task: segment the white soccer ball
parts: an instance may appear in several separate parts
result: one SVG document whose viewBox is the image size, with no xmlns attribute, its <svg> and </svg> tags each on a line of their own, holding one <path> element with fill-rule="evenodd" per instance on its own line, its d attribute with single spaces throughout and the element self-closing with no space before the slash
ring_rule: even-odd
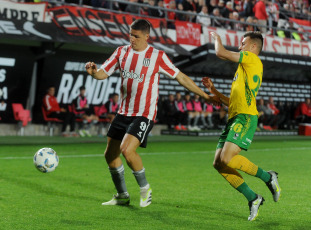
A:
<svg viewBox="0 0 311 230">
<path fill-rule="evenodd" d="M 59 163 L 59 158 L 56 153 L 52 148 L 45 147 L 40 149 L 35 153 L 33 161 L 34 161 L 34 164 L 37 169 L 42 172 L 45 173 L 51 172 L 55 170 Z"/>
</svg>

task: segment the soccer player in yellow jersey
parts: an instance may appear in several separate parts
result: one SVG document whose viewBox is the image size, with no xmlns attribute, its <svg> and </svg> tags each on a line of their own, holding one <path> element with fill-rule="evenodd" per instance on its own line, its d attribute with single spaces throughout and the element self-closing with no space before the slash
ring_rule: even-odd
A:
<svg viewBox="0 0 311 230">
<path fill-rule="evenodd" d="M 220 36 L 216 32 L 211 32 L 211 35 L 214 40 L 216 54 L 219 58 L 239 63 L 238 68 L 234 76 L 230 96 L 229 98 L 218 92 L 215 88 L 211 80 L 207 77 L 202 79 L 203 83 L 209 90 L 212 93 L 219 97 L 223 104 L 228 105 L 228 122 L 220 137 L 216 150 L 213 164 L 215 168 L 231 185 L 245 196 L 249 203 L 250 214 L 247 220 L 252 221 L 257 217 L 260 205 L 264 203 L 264 198 L 249 188 L 242 177 L 237 170 L 242 171 L 250 175 L 258 177 L 266 183 L 272 194 L 275 202 L 279 200 L 281 189 L 278 182 L 277 172 L 271 171 L 265 171 L 250 161 L 245 157 L 238 154 L 243 150 L 247 150 L 251 143 L 257 127 L 258 117 L 258 112 L 256 106 L 256 96 L 261 85 L 263 72 L 263 65 L 258 56 L 262 49 L 263 43 L 263 38 L 260 32 L 246 32 L 239 48 L 240 52 L 233 52 L 226 49 L 222 44 Z"/>
</svg>

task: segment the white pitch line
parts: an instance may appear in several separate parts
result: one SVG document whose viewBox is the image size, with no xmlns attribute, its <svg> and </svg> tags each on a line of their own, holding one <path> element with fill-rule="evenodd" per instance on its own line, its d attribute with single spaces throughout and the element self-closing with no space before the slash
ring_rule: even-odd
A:
<svg viewBox="0 0 311 230">
<path fill-rule="evenodd" d="M 215 152 L 215 150 L 210 150 L 206 151 L 202 151 L 184 152 L 166 152 L 146 153 L 139 153 L 139 155 L 175 155 L 194 154 L 214 154 Z M 293 147 L 291 148 L 276 148 L 256 149 L 252 149 L 251 148 L 250 153 L 256 151 L 263 152 L 272 151 L 270 152 L 277 151 L 278 151 L 286 149 L 287 151 L 290 150 L 311 150 L 311 147 Z M 104 154 L 84 154 L 82 155 L 59 155 L 60 158 L 83 158 L 100 157 L 104 157 Z M 32 156 L 16 157 L 11 157 L 7 156 L 9 157 L 0 157 L 0 160 L 5 160 L 24 159 L 30 159 L 34 158 Z"/>
</svg>

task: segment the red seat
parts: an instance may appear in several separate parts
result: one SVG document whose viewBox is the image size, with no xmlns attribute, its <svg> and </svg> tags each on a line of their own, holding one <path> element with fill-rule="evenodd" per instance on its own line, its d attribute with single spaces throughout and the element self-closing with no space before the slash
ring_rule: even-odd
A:
<svg viewBox="0 0 311 230">
<path fill-rule="evenodd" d="M 16 121 L 20 121 L 22 122 L 22 126 L 24 127 L 32 120 L 30 116 L 30 111 L 24 109 L 22 104 L 18 103 L 12 103 L 12 107 L 14 116 L 14 118 Z"/>
<path fill-rule="evenodd" d="M 30 111 L 24 109 L 22 104 L 18 103 L 12 103 L 12 107 L 14 118 L 18 123 L 18 132 L 22 137 L 24 134 L 24 127 L 27 126 L 28 122 L 29 122 L 32 120 L 30 116 Z"/>
<path fill-rule="evenodd" d="M 106 109 L 105 105 L 101 105 L 103 106 L 96 106 L 92 107 L 94 108 L 94 111 L 95 115 L 99 117 L 99 122 L 105 123 L 109 122 L 109 119 L 107 118 L 100 117 L 107 113 L 107 109 Z"/>
<path fill-rule="evenodd" d="M 53 136 L 54 127 L 55 123 L 59 123 L 63 122 L 63 121 L 57 118 L 49 117 L 48 118 L 47 112 L 44 106 L 41 106 L 41 107 L 43 118 L 47 123 L 49 131 L 49 135 L 52 136 Z"/>
</svg>

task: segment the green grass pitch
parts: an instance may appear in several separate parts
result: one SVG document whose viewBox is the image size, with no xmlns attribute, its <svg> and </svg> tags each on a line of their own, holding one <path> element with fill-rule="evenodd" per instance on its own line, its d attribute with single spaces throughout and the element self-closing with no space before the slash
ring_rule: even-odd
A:
<svg viewBox="0 0 311 230">
<path fill-rule="evenodd" d="M 266 171 L 272 169 L 279 172 L 279 180 L 282 191 L 281 201 L 275 203 L 270 192 L 263 182 L 241 172 L 247 184 L 256 192 L 262 195 L 266 201 L 260 209 L 259 215 L 254 223 L 246 221 L 249 214 L 247 200 L 235 190 L 213 169 L 212 164 L 218 137 L 178 137 L 162 136 L 149 138 L 148 147 L 139 149 L 146 171 L 147 178 L 153 188 L 153 204 L 143 209 L 139 207 L 139 188 L 131 171 L 125 163 L 125 173 L 128 190 L 131 196 L 131 203 L 129 207 L 111 206 L 101 206 L 102 202 L 111 199 L 115 191 L 103 154 L 106 145 L 105 138 L 17 137 L 0 137 L 0 229 L 8 230 L 15 229 L 113 229 L 216 229 L 290 229 L 311 229 L 310 181 L 311 169 L 311 138 L 295 136 L 283 137 L 255 137 L 249 151 L 241 153 Z M 33 165 L 33 155 L 40 147 L 52 147 L 60 156 L 60 163 L 56 171 L 46 174 L 37 171 Z"/>
</svg>

